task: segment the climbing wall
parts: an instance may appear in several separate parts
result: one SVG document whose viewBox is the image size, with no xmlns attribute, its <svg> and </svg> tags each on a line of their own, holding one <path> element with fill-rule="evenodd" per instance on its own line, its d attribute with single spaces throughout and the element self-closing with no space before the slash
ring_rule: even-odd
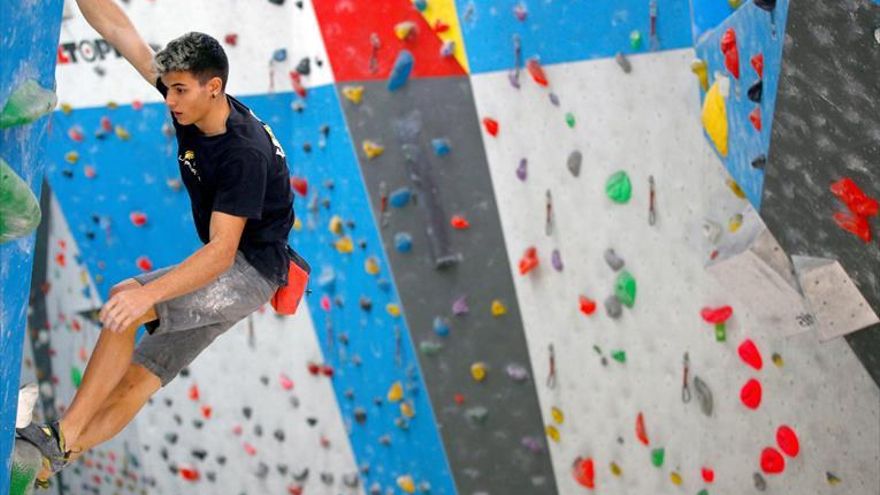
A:
<svg viewBox="0 0 880 495">
<path fill-rule="evenodd" d="M 34 244 L 34 230 L 39 222 L 38 195 L 47 163 L 44 151 L 48 118 L 39 118 L 54 107 L 54 51 L 61 14 L 61 0 L 45 2 L 6 2 L 0 6 L 0 48 L 3 54 L 0 66 L 0 350 L 3 356 L 0 389 L 0 458 L 4 461 L 0 473 L 0 487 L 8 487 L 14 422 L 21 365 L 21 351 L 24 339 Z"/>
<path fill-rule="evenodd" d="M 603 3 L 466 0 L 263 2 L 185 2 L 132 0 L 121 4 L 147 41 L 159 48 L 185 30 L 204 30 L 222 41 L 231 61 L 230 90 L 273 128 L 287 152 L 298 220 L 289 241 L 312 265 L 311 294 L 295 317 L 278 317 L 266 306 L 221 337 L 175 380 L 157 394 L 123 435 L 98 449 L 64 479 L 72 493 L 113 493 L 119 482 L 131 493 L 487 494 L 492 493 L 877 493 L 880 488 L 880 393 L 872 378 L 869 344 L 848 346 L 873 334 L 863 328 L 876 318 L 869 255 L 850 260 L 844 246 L 862 241 L 832 225 L 826 235 L 839 240 L 815 249 L 791 210 L 786 181 L 799 152 L 784 145 L 798 122 L 820 122 L 787 101 L 811 86 L 783 62 L 798 59 L 796 38 L 813 21 L 783 1 L 720 2 L 668 0 Z M 36 335 L 51 351 L 56 410 L 69 401 L 98 331 L 90 316 L 114 284 L 136 273 L 178 262 L 199 246 L 178 176 L 171 123 L 157 93 L 86 25 L 70 1 L 65 10 L 58 53 L 60 110 L 53 115 L 49 175 L 71 241 L 46 246 L 47 275 L 57 287 L 44 294 L 51 331 Z M 844 8 L 861 16 L 852 43 L 864 43 L 877 6 L 853 2 Z M 872 81 L 862 81 L 834 105 L 845 108 Z M 873 177 L 846 169 L 871 197 Z M 870 208 L 870 200 L 847 197 L 846 208 Z M 812 205 L 832 204 L 834 196 L 824 188 Z M 843 163 L 869 163 L 854 149 Z M 65 271 L 58 267 L 60 253 L 72 264 Z M 184 29 L 168 18 L 192 20 Z"/>
</svg>

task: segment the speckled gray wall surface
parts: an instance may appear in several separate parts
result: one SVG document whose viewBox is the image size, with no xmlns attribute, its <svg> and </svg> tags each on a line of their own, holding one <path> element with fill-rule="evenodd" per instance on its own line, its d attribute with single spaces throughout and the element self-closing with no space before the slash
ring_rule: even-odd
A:
<svg viewBox="0 0 880 495">
<path fill-rule="evenodd" d="M 837 2 L 809 2 L 801 0 L 790 2 L 779 90 L 763 193 L 762 216 L 788 253 L 838 259 L 875 311 L 880 312 L 880 222 L 876 217 L 869 219 L 874 238 L 869 244 L 836 225 L 832 215 L 847 208 L 829 191 L 830 184 L 844 177 L 852 178 L 868 196 L 880 199 L 880 37 L 880 5 L 869 0 L 848 0 Z M 880 386 L 880 326 L 875 326 L 849 335 L 846 339 L 876 382 Z"/>
<path fill-rule="evenodd" d="M 340 98 L 359 158 L 374 213 L 377 217 L 412 338 L 419 345 L 430 342 L 444 345 L 437 355 L 420 353 L 421 365 L 459 493 L 557 494 L 524 333 L 496 203 L 469 79 L 454 77 L 410 80 L 405 87 L 390 93 L 384 81 L 340 85 Z M 389 207 L 386 214 L 381 213 L 381 196 L 407 186 L 416 196 L 403 208 Z M 363 102 L 356 106 L 341 93 L 352 84 L 365 86 Z M 367 139 L 386 148 L 380 156 L 368 160 L 361 145 Z M 395 249 L 395 235 L 408 232 L 412 239 L 412 251 L 407 253 Z M 438 137 L 447 139 L 451 149 L 448 155 L 438 157 L 431 142 Z M 471 366 L 483 362 L 489 372 L 481 383 L 472 378 Z M 438 336 L 433 327 L 436 317 L 448 320 L 449 336 Z M 453 303 L 464 295 L 470 312 L 456 316 L 453 312 Z M 468 230 L 453 229 L 450 219 L 459 214 L 471 224 Z M 494 317 L 491 308 L 496 299 L 506 308 L 506 314 Z M 454 399 L 461 393 L 461 405 Z"/>
</svg>

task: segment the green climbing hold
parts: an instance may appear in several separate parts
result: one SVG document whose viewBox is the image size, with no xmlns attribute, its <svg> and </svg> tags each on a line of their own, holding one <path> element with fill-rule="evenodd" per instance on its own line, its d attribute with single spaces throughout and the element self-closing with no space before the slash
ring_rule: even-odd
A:
<svg viewBox="0 0 880 495">
<path fill-rule="evenodd" d="M 42 217 L 38 200 L 26 182 L 10 167 L 6 161 L 0 158 L 0 244 L 30 234 L 39 224 Z"/>
<path fill-rule="evenodd" d="M 665 457 L 665 448 L 657 448 L 652 450 L 651 455 L 651 461 L 654 466 L 659 468 L 663 465 Z"/>
<path fill-rule="evenodd" d="M 75 388 L 77 389 L 80 387 L 82 380 L 82 373 L 80 369 L 75 366 L 71 366 L 71 380 Z"/>
<path fill-rule="evenodd" d="M 0 113 L 0 129 L 27 124 L 32 122 L 52 111 L 57 103 L 57 98 L 54 92 L 41 87 L 35 80 L 28 79 L 11 93 L 3 109 Z"/>
<path fill-rule="evenodd" d="M 631 47 L 633 50 L 637 50 L 641 48 L 642 44 L 643 36 L 639 30 L 633 30 L 630 34 L 629 38 Z"/>
<path fill-rule="evenodd" d="M 615 294 L 616 296 L 622 304 L 630 308 L 634 306 L 637 291 L 635 278 L 627 271 L 625 270 L 618 275 L 615 287 Z"/>
<path fill-rule="evenodd" d="M 443 348 L 443 344 L 437 342 L 429 341 L 422 341 L 419 345 L 420 352 L 427 356 L 433 356 L 438 354 Z"/>
<path fill-rule="evenodd" d="M 576 121 L 574 116 L 571 112 L 567 112 L 565 116 L 566 124 L 567 124 L 569 128 L 574 128 L 576 123 Z"/>
<path fill-rule="evenodd" d="M 699 495 L 709 495 L 709 494 L 708 490 L 704 489 L 702 489 L 696 494 Z"/>
<path fill-rule="evenodd" d="M 626 352 L 622 350 L 615 350 L 617 351 L 612 351 L 611 355 L 613 359 L 621 363 L 625 363 L 626 361 Z"/>
<path fill-rule="evenodd" d="M 715 336 L 717 342 L 726 342 L 726 327 L 725 323 L 721 322 L 715 324 Z"/>
<path fill-rule="evenodd" d="M 42 456 L 39 450 L 32 444 L 24 440 L 17 439 L 14 444 L 14 451 L 12 457 L 9 490 L 9 495 L 33 495 L 36 477 L 42 466 Z"/>
<path fill-rule="evenodd" d="M 607 196 L 614 202 L 622 204 L 626 203 L 631 199 L 632 187 L 628 174 L 624 171 L 618 171 L 610 176 L 606 182 L 606 186 L 605 187 Z"/>
</svg>

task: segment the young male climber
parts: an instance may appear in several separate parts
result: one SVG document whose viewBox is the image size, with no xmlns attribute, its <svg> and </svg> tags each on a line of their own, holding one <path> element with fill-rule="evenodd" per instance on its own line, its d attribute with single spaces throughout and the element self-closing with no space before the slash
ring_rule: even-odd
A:
<svg viewBox="0 0 880 495">
<path fill-rule="evenodd" d="M 103 327 L 75 396 L 60 421 L 18 429 L 18 436 L 38 446 L 44 457 L 44 468 L 38 476 L 39 486 L 90 448 L 113 437 L 126 426 L 154 393 L 169 382 L 217 337 L 270 300 L 278 312 L 291 314 L 299 303 L 309 266 L 286 244 L 294 219 L 292 193 L 284 151 L 270 130 L 242 103 L 225 93 L 229 67 L 223 48 L 213 37 L 192 31 L 174 40 L 155 55 L 114 0 L 76 0 L 85 18 L 164 98 L 177 133 L 179 171 L 190 198 L 194 224 L 203 245 L 179 264 L 130 278 L 114 286 L 98 317 Z M 143 324 L 149 333 L 136 345 L 136 332 Z"/>
</svg>

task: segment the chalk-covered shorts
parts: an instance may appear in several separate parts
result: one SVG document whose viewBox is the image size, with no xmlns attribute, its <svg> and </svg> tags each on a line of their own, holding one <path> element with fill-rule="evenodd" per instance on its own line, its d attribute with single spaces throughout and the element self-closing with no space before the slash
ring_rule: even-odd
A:
<svg viewBox="0 0 880 495">
<path fill-rule="evenodd" d="M 145 324 L 149 335 L 144 335 L 134 351 L 133 362 L 140 364 L 160 378 L 163 387 L 176 377 L 181 370 L 188 365 L 217 337 L 269 301 L 278 287 L 255 269 L 239 250 L 232 267 L 209 284 L 193 292 L 154 305 L 158 320 Z M 162 276 L 175 267 L 171 266 L 133 277 L 138 283 L 144 285 Z"/>
</svg>

